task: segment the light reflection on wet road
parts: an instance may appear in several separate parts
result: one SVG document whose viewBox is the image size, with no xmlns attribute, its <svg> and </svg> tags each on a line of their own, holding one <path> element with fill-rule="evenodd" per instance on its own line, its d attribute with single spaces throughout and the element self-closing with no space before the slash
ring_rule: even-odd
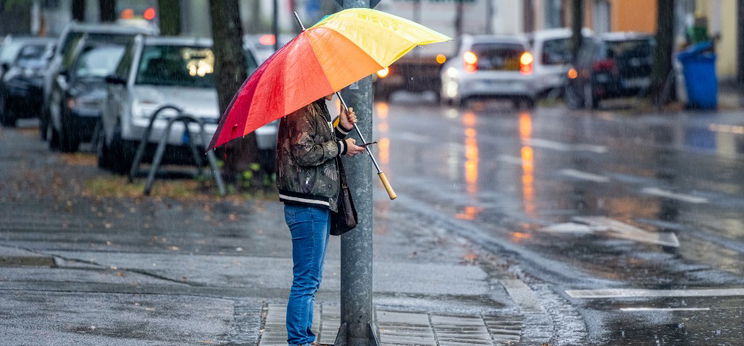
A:
<svg viewBox="0 0 744 346">
<path fill-rule="evenodd" d="M 555 291 L 617 287 L 656 289 L 678 289 L 744 287 L 744 126 L 739 114 L 662 114 L 645 116 L 574 112 L 561 108 L 539 108 L 533 111 L 519 111 L 496 104 L 475 104 L 471 109 L 462 111 L 414 102 L 376 103 L 375 137 L 381 140 L 377 150 L 384 168 L 402 199 L 395 202 L 382 201 L 378 192 L 379 205 L 405 209 L 406 200 L 422 204 L 432 218 L 453 218 L 482 230 L 484 243 L 493 242 L 538 258 L 523 258 L 523 270 L 554 286 Z M 742 336 L 741 317 L 736 328 L 722 319 L 740 317 L 744 307 L 741 297 L 696 298 L 694 307 L 701 310 L 646 310 L 633 307 L 667 308 L 685 305 L 685 299 L 636 297 L 599 300 L 570 299 L 581 307 L 588 327 L 596 342 L 638 341 L 643 342 L 730 342 Z M 599 234 L 541 232 L 546 226 L 568 222 L 577 216 L 604 216 L 650 232 L 674 232 L 679 239 L 680 247 L 661 246 Z M 534 263 L 542 263 L 543 268 L 530 268 Z"/>
</svg>

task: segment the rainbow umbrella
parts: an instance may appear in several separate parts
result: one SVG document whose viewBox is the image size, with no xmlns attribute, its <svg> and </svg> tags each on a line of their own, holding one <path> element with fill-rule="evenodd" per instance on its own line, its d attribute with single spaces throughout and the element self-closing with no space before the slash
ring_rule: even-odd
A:
<svg viewBox="0 0 744 346">
<path fill-rule="evenodd" d="M 209 150 L 246 135 L 266 124 L 291 113 L 325 96 L 333 93 L 388 66 L 417 46 L 446 41 L 450 38 L 414 22 L 376 10 L 356 8 L 341 11 L 327 17 L 301 33 L 266 60 L 243 84 L 223 116 L 209 146 Z"/>
</svg>

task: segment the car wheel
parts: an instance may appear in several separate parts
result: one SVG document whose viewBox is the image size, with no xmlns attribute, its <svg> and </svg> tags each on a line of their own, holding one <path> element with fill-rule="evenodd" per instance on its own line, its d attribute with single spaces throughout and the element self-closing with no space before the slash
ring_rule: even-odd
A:
<svg viewBox="0 0 744 346">
<path fill-rule="evenodd" d="M 534 109 L 536 105 L 536 101 L 535 99 L 531 97 L 528 97 L 523 99 L 523 103 L 526 109 Z"/>
<path fill-rule="evenodd" d="M 10 107 L 7 107 L 7 101 L 4 95 L 0 94 L 0 122 L 3 126 L 8 127 L 16 127 L 16 117 L 14 113 Z"/>
<path fill-rule="evenodd" d="M 123 139 L 121 135 L 121 125 L 117 124 L 110 144 L 107 151 L 108 157 L 108 165 L 112 172 L 123 175 L 128 173 L 131 167 L 134 157 L 134 152 L 135 148 L 132 142 Z"/>
<path fill-rule="evenodd" d="M 463 109 L 467 108 L 469 100 L 469 98 L 467 97 L 457 97 L 453 102 L 455 106 L 456 106 L 461 109 Z"/>
<path fill-rule="evenodd" d="M 66 115 L 66 112 L 62 112 L 61 117 L 61 127 L 59 133 L 59 145 L 60 151 L 67 153 L 72 153 L 78 151 L 81 140 L 79 134 L 76 132 L 70 117 Z"/>
</svg>

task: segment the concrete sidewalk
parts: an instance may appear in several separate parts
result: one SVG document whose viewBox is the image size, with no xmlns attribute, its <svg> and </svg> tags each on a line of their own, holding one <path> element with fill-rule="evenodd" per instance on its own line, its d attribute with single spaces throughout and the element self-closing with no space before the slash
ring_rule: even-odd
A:
<svg viewBox="0 0 744 346">
<path fill-rule="evenodd" d="M 85 195 L 86 181 L 106 174 L 90 164 L 66 164 L 58 155 L 48 153 L 34 137 L 15 131 L 0 132 L 0 146 L 12 149 L 0 153 L 0 289 L 0 301 L 4 308 L 0 322 L 0 340 L 7 344 L 160 345 L 213 344 L 272 345 L 285 343 L 283 312 L 291 281 L 291 244 L 279 202 L 272 201 L 246 201 L 209 198 L 196 201 L 134 198 L 103 198 Z M 458 345 L 489 344 L 537 344 L 551 341 L 553 328 L 550 315 L 531 288 L 506 271 L 498 258 L 481 250 L 431 220 L 422 219 L 394 202 L 377 199 L 375 221 L 375 303 L 380 337 L 383 344 Z M 339 322 L 339 240 L 334 236 L 329 246 L 324 280 L 317 298 L 317 327 L 321 343 L 333 342 Z"/>
</svg>

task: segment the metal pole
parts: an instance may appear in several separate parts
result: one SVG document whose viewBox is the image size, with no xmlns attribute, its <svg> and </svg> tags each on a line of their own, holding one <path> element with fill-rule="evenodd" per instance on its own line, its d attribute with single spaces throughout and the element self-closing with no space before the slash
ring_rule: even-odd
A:
<svg viewBox="0 0 744 346">
<path fill-rule="evenodd" d="M 358 214 L 359 222 L 355 229 L 341 236 L 341 329 L 338 334 L 345 337 L 338 341 L 337 345 L 378 345 L 375 336 L 377 332 L 373 302 L 373 253 L 372 249 L 373 213 L 373 176 L 366 158 L 361 156 L 343 159 Z M 372 138 L 373 120 L 372 108 L 373 94 L 371 76 L 358 81 L 342 91 L 344 98 L 355 111 L 358 118 L 357 126 L 360 134 L 367 138 Z M 370 0 L 343 0 L 343 8 L 370 8 Z"/>
<path fill-rule="evenodd" d="M 272 32 L 273 34 L 275 39 L 274 44 L 274 51 L 276 52 L 279 48 L 279 24 L 278 19 L 279 21 L 278 14 L 278 0 L 273 0 L 272 26 Z"/>
</svg>

